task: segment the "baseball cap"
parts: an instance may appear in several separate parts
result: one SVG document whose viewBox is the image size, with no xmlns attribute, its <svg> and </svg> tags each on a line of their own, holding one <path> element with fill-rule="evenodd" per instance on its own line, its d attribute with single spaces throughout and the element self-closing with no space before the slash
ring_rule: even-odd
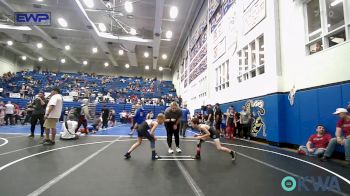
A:
<svg viewBox="0 0 350 196">
<path fill-rule="evenodd" d="M 344 108 L 337 108 L 335 112 L 333 114 L 345 113 L 349 112 Z"/>
</svg>

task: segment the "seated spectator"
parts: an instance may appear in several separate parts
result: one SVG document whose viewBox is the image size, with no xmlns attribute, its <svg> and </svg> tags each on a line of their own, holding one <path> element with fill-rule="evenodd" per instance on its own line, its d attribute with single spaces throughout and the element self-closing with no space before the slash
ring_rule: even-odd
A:
<svg viewBox="0 0 350 196">
<path fill-rule="evenodd" d="M 339 119 L 336 126 L 336 131 L 335 135 L 336 137 L 331 139 L 324 155 L 321 159 L 321 161 L 326 161 L 331 158 L 335 149 L 337 145 L 340 145 L 344 147 L 345 151 L 345 158 L 346 162 L 345 166 L 350 168 L 350 116 L 346 109 L 344 108 L 337 108 L 335 112 L 332 114 L 338 115 Z"/>
<path fill-rule="evenodd" d="M 154 115 L 152 111 L 149 111 L 146 116 L 146 119 L 153 119 Z"/>
<path fill-rule="evenodd" d="M 100 115 L 96 115 L 94 118 L 92 126 L 93 128 L 92 132 L 95 133 L 101 128 L 102 124 L 102 119 Z"/>
<path fill-rule="evenodd" d="M 75 129 L 76 130 L 78 126 L 78 122 L 74 120 L 74 115 L 69 115 L 68 118 L 68 120 L 62 123 L 62 132 L 60 134 L 60 139 L 65 140 L 71 140 L 78 139 L 79 137 L 79 133 L 75 133 Z"/>
<path fill-rule="evenodd" d="M 331 139 L 331 135 L 325 133 L 325 127 L 322 125 L 317 125 L 316 130 L 316 134 L 311 135 L 309 138 L 307 144 L 306 142 L 306 146 L 300 146 L 298 152 L 300 154 L 311 156 L 315 156 L 322 157 L 327 147 L 329 142 Z"/>
</svg>

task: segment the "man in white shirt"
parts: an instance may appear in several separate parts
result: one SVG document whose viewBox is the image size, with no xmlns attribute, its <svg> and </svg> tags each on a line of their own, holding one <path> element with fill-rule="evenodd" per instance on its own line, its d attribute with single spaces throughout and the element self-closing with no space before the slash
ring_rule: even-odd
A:
<svg viewBox="0 0 350 196">
<path fill-rule="evenodd" d="M 48 103 L 46 108 L 45 119 L 44 128 L 45 126 L 45 131 L 46 135 L 43 144 L 46 145 L 54 145 L 55 143 L 56 128 L 56 124 L 61 115 L 63 104 L 63 99 L 59 89 L 56 87 L 57 88 L 53 88 L 51 93 L 49 97 L 50 97 L 50 99 Z M 51 141 L 49 137 L 50 132 L 50 128 L 51 130 Z"/>
<path fill-rule="evenodd" d="M 10 102 L 12 101 L 8 101 L 8 102 L 5 106 L 5 121 L 7 126 L 8 124 L 8 120 L 10 117 L 10 124 L 12 125 L 14 124 L 13 119 L 14 109 L 14 105 Z"/>
</svg>

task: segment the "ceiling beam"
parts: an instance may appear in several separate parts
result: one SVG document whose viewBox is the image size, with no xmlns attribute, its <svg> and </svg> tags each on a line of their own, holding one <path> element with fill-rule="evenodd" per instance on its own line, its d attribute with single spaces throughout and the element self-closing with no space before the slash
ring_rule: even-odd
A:
<svg viewBox="0 0 350 196">
<path fill-rule="evenodd" d="M 37 61 L 37 59 L 31 55 L 28 54 L 20 50 L 13 47 L 3 47 L 7 50 L 9 50 L 21 56 L 25 56 L 34 61 Z"/>
<path fill-rule="evenodd" d="M 161 33 L 162 20 L 164 7 L 164 0 L 156 0 L 156 5 L 155 22 L 154 26 L 153 51 L 153 69 L 157 69 L 157 65 L 159 54 L 160 43 Z"/>
<path fill-rule="evenodd" d="M 61 49 L 62 52 L 73 61 L 76 63 L 79 63 L 79 61 L 72 56 L 72 55 L 68 53 L 63 50 L 63 46 L 61 45 L 50 37 L 49 35 L 37 26 L 33 26 L 32 29 L 37 33 L 33 33 L 38 36 L 39 36 L 43 39 L 50 43 L 52 47 L 59 49 Z M 12 12 L 21 11 L 23 10 L 16 10 L 4 0 L 0 0 L 0 4 L 4 6 L 4 7 Z M 39 52 L 38 50 L 37 52 Z"/>
<path fill-rule="evenodd" d="M 111 61 L 114 66 L 118 66 L 118 64 L 115 59 L 112 52 L 111 51 L 108 47 L 105 42 L 101 41 L 99 37 L 99 33 L 97 28 L 95 25 L 89 18 L 80 1 L 79 0 L 75 0 L 78 10 L 80 10 L 79 14 L 82 18 L 85 25 L 92 26 L 93 28 L 94 29 L 89 31 L 92 36 L 97 43 L 97 44 L 103 51 L 106 55 L 109 60 L 110 61 Z"/>
</svg>

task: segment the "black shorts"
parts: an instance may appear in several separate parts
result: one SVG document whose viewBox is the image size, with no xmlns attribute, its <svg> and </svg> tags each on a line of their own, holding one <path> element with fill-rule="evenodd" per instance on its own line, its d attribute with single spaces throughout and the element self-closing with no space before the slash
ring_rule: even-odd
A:
<svg viewBox="0 0 350 196">
<path fill-rule="evenodd" d="M 144 122 L 143 122 L 139 125 L 138 125 L 137 129 L 138 137 L 148 137 L 150 134 L 148 131 L 150 128 L 145 120 Z"/>
<path fill-rule="evenodd" d="M 210 138 L 215 139 L 219 139 L 220 137 L 220 135 L 218 131 L 215 131 L 217 130 L 213 127 L 210 127 L 209 131 L 210 133 Z"/>
</svg>

